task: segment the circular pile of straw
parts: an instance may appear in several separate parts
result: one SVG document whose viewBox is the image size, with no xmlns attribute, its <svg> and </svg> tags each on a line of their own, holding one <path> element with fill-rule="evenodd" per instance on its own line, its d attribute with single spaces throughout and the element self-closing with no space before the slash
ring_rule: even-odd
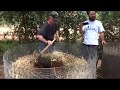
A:
<svg viewBox="0 0 120 90">
<path fill-rule="evenodd" d="M 55 52 L 43 54 L 42 57 L 47 57 L 51 59 L 51 61 L 59 61 L 57 62 L 61 61 L 63 62 L 63 66 L 55 68 L 52 69 L 54 69 L 54 73 L 53 74 L 57 77 L 55 78 L 62 79 L 77 79 L 92 78 L 92 74 L 89 67 L 88 63 L 84 60 L 82 59 L 69 54 L 58 51 L 53 51 Z M 39 55 L 37 54 L 31 54 L 33 55 L 28 55 L 21 57 L 20 57 L 14 62 L 12 62 L 11 67 L 9 70 L 9 73 L 12 78 L 30 78 L 35 77 L 33 76 L 37 74 L 34 74 L 34 62 L 36 62 L 36 58 L 37 59 Z M 38 74 L 39 76 L 37 77 L 40 77 L 40 74 Z M 41 69 L 40 67 L 39 69 Z"/>
</svg>

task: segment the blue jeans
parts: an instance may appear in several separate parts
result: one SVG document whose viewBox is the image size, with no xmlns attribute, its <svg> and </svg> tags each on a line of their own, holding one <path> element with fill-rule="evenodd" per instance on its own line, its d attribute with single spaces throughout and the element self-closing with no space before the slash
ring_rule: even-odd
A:
<svg viewBox="0 0 120 90">
<path fill-rule="evenodd" d="M 39 52 L 43 50 L 48 44 L 44 43 L 45 42 L 40 42 L 38 48 L 38 50 Z M 44 52 L 52 52 L 53 50 L 54 45 L 55 44 L 49 46 L 49 48 Z"/>
</svg>

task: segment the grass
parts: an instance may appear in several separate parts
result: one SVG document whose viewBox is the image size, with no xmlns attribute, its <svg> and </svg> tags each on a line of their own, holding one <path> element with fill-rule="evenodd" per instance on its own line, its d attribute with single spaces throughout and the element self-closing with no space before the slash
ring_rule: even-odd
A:
<svg viewBox="0 0 120 90">
<path fill-rule="evenodd" d="M 9 49 L 10 49 L 18 44 L 15 43 L 17 42 L 12 40 L 8 40 L 6 41 L 0 41 L 0 53 L 3 53 Z"/>
<path fill-rule="evenodd" d="M 18 46 L 18 45 L 31 43 L 38 42 L 36 41 L 30 41 L 32 42 L 28 41 L 30 42 L 24 41 L 26 42 L 21 41 L 20 44 L 18 41 L 12 40 L 8 40 L 4 41 L 0 41 L 0 53 L 3 53 L 8 50 L 14 47 L 14 46 Z"/>
</svg>

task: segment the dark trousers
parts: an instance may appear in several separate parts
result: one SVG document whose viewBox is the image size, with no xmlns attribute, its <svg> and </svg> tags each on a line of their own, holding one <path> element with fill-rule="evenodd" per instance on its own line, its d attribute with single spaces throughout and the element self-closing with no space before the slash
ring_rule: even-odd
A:
<svg viewBox="0 0 120 90">
<path fill-rule="evenodd" d="M 43 50 L 48 44 L 44 43 L 45 42 L 40 42 L 38 48 L 38 50 L 39 52 Z M 49 46 L 49 48 L 44 52 L 52 52 L 54 49 L 54 45 L 55 44 Z"/>
<path fill-rule="evenodd" d="M 82 55 L 84 59 L 89 60 L 89 59 L 96 60 L 97 60 L 97 55 L 98 45 L 87 45 L 83 44 L 82 46 L 81 55 Z"/>
<path fill-rule="evenodd" d="M 88 63 L 89 64 L 92 71 L 93 77 L 96 78 L 96 67 L 97 57 L 98 45 L 87 45 L 83 44 L 82 47 L 81 51 L 81 55 Z"/>
</svg>

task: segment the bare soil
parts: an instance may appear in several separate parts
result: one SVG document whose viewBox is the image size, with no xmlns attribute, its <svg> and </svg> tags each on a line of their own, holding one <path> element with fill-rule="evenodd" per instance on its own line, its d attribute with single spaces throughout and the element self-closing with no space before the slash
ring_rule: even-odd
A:
<svg viewBox="0 0 120 90">
<path fill-rule="evenodd" d="M 102 75 L 104 79 L 120 79 L 120 56 L 110 55 L 105 54 L 104 56 L 103 54 L 103 58 L 101 66 L 102 71 Z"/>
</svg>

